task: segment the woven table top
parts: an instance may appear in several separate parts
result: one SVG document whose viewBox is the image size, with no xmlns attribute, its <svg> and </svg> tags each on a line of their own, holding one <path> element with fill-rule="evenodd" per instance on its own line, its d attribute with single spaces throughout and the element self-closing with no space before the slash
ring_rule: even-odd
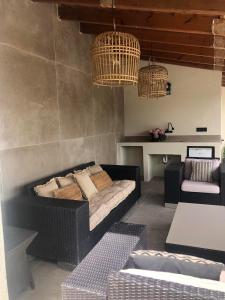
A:
<svg viewBox="0 0 225 300">
<path fill-rule="evenodd" d="M 71 292 L 71 289 L 77 290 L 87 291 L 91 293 L 106 296 L 106 291 L 108 275 L 113 271 L 119 271 L 125 266 L 132 251 L 136 249 L 140 249 L 142 236 L 145 236 L 145 225 L 119 223 L 115 223 L 99 242 L 73 271 L 62 285 L 64 299 L 70 299 L 66 297 L 67 291 Z"/>
</svg>

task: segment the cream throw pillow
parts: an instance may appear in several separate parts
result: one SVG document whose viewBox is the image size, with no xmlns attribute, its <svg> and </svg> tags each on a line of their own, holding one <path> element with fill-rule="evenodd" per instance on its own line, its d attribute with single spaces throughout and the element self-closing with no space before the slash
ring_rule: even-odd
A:
<svg viewBox="0 0 225 300">
<path fill-rule="evenodd" d="M 95 166 L 91 166 L 87 168 L 86 167 L 86 171 L 87 171 L 89 175 L 94 175 L 95 174 L 103 171 L 102 167 L 99 165 L 93 165 Z"/>
<path fill-rule="evenodd" d="M 34 189 L 34 190 L 38 196 L 47 197 L 54 197 L 53 192 L 58 189 L 58 186 L 55 179 L 54 178 L 52 179 L 46 183 L 42 185 L 36 186 Z"/>
<path fill-rule="evenodd" d="M 87 171 L 83 170 L 85 171 L 76 172 L 74 175 L 76 181 L 80 187 L 85 198 L 88 199 L 88 200 L 98 192 L 95 186 L 91 180 L 87 172 Z"/>
<path fill-rule="evenodd" d="M 67 174 L 65 177 L 58 177 L 56 178 L 57 182 L 58 183 L 60 188 L 63 188 L 67 186 L 71 185 L 75 183 L 74 177 L 72 173 Z"/>
</svg>

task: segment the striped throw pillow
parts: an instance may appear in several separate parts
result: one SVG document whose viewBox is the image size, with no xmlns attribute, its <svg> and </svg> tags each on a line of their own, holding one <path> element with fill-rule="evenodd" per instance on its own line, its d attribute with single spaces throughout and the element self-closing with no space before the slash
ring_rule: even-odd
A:
<svg viewBox="0 0 225 300">
<path fill-rule="evenodd" d="M 198 161 L 192 161 L 192 171 L 190 180 L 192 181 L 205 182 L 212 182 L 213 180 L 212 176 L 213 170 L 213 164 L 214 166 L 213 160 L 200 160 Z"/>
</svg>

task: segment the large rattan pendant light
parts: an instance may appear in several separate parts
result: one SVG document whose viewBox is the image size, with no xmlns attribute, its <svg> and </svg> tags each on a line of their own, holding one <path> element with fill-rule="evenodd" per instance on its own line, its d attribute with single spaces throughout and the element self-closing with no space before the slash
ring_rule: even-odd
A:
<svg viewBox="0 0 225 300">
<path fill-rule="evenodd" d="M 140 58 L 140 46 L 139 42 L 136 37 L 131 34 L 116 31 L 115 19 L 114 14 L 114 0 L 112 1 L 112 5 L 114 30 L 97 35 L 94 40 L 91 51 L 92 61 L 92 80 L 95 85 L 108 86 L 134 85 L 138 83 L 138 73 Z"/>
<path fill-rule="evenodd" d="M 149 65 L 144 67 L 139 70 L 138 89 L 138 96 L 140 97 L 153 98 L 157 98 L 162 97 L 167 95 L 167 90 L 168 72 L 166 68 L 162 66 L 154 64 L 151 64 L 151 61 L 149 61 Z"/>
</svg>

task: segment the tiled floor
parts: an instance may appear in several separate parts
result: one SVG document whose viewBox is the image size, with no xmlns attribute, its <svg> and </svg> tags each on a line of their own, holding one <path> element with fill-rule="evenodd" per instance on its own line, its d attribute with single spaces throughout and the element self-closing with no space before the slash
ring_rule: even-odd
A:
<svg viewBox="0 0 225 300">
<path fill-rule="evenodd" d="M 149 224 L 149 248 L 152 249 L 163 250 L 164 248 L 165 240 L 174 214 L 174 210 L 163 206 L 163 181 L 159 178 L 155 178 L 149 183 L 143 183 L 142 188 L 142 196 L 140 199 L 124 217 L 123 220 L 125 222 L 143 224 Z M 41 261 L 38 261 L 33 264 L 32 270 L 36 287 L 35 290 L 27 290 L 16 300 L 50 300 L 61 299 L 60 286 L 61 283 L 70 272 L 60 269 L 57 265 Z"/>
<path fill-rule="evenodd" d="M 61 294 L 60 285 L 61 283 L 69 273 L 69 272 L 59 268 L 56 264 L 40 261 L 34 263 L 32 268 L 35 285 L 36 286 L 34 290 L 29 289 L 20 295 L 21 296 L 16 299 L 19 300 L 61 300 Z"/>
</svg>

